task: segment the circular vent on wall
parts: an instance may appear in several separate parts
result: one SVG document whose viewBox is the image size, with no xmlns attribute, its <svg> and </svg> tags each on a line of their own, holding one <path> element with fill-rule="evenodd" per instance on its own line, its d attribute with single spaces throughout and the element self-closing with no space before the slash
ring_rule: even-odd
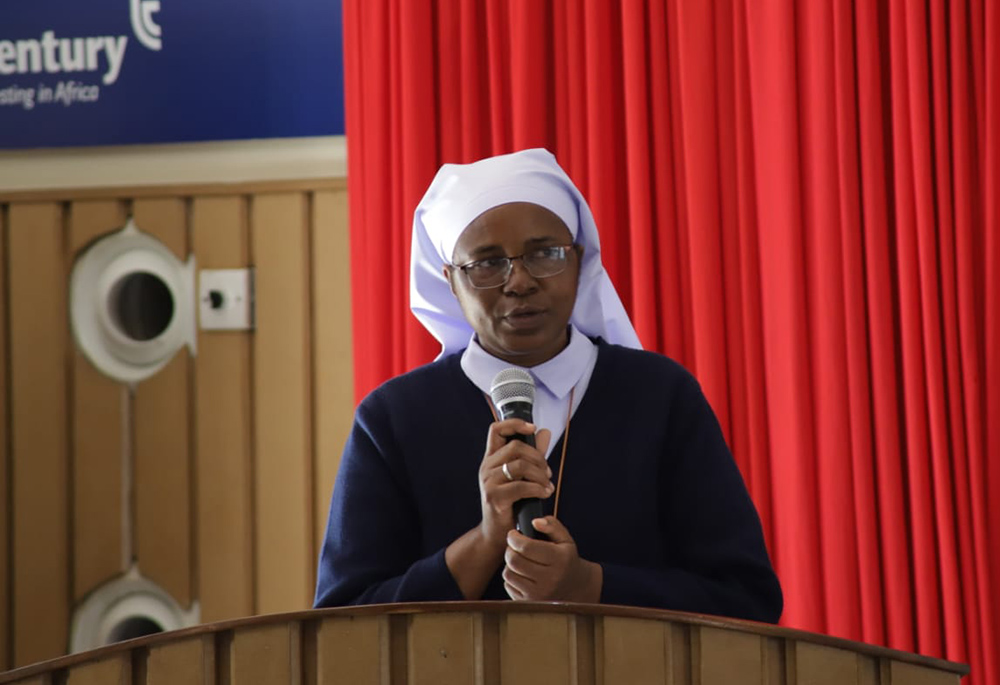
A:
<svg viewBox="0 0 1000 685">
<path fill-rule="evenodd" d="M 77 258 L 70 280 L 70 311 L 73 334 L 80 349 L 99 370 L 114 379 L 126 382 L 137 382 L 150 376 L 164 366 L 178 349 L 185 345 L 195 353 L 194 296 L 194 256 L 182 264 L 163 243 L 138 230 L 131 218 L 124 228 L 93 243 Z"/>
<path fill-rule="evenodd" d="M 189 610 L 184 610 L 172 596 L 159 586 L 141 575 L 134 566 L 124 575 L 106 583 L 90 593 L 74 612 L 70 629 L 70 652 L 74 653 L 90 650 L 116 642 L 197 625 L 200 620 L 200 608 L 198 602 L 194 602 Z"/>
</svg>

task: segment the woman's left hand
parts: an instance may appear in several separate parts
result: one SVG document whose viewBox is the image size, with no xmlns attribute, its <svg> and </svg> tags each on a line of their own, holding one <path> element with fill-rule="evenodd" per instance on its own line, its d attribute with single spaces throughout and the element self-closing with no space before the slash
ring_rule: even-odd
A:
<svg viewBox="0 0 1000 685">
<path fill-rule="evenodd" d="M 550 601 L 554 600 L 596 603 L 600 601 L 603 571 L 600 565 L 580 558 L 574 541 L 565 527 L 553 516 L 533 520 L 534 527 L 547 536 L 549 540 L 530 539 L 514 529 L 508 533 L 503 577 L 507 594 L 515 600 Z"/>
</svg>

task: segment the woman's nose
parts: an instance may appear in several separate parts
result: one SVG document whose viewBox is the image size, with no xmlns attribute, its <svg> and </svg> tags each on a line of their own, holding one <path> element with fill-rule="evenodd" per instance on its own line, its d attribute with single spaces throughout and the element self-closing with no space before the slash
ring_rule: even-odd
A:
<svg viewBox="0 0 1000 685">
<path fill-rule="evenodd" d="M 529 273 L 524 264 L 522 259 L 514 259 L 511 263 L 511 271 L 507 281 L 504 287 L 504 291 L 519 294 L 523 294 L 537 289 L 538 285 L 537 279 Z"/>
</svg>

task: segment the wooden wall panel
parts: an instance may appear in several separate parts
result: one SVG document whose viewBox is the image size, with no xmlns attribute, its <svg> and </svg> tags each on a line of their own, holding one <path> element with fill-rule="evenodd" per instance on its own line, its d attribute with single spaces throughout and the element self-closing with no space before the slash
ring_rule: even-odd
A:
<svg viewBox="0 0 1000 685">
<path fill-rule="evenodd" d="M 325 530 L 333 485 L 343 448 L 352 423 L 354 402 L 350 288 L 350 260 L 346 190 L 315 192 L 313 203 L 311 265 L 312 281 L 312 317 L 313 325 L 314 391 L 315 479 L 314 483 L 316 544 L 312 556 L 317 559 Z"/>
<path fill-rule="evenodd" d="M 706 685 L 726 685 L 733 682 L 739 682 L 745 685 L 762 685 L 764 677 L 762 638 L 756 635 L 706 627 L 692 629 L 692 663 L 697 665 L 698 671 L 693 681 Z"/>
<path fill-rule="evenodd" d="M 836 685 L 847 682 L 857 682 L 860 671 L 857 653 L 820 645 L 802 643 L 794 645 L 795 682 L 813 685 Z"/>
<path fill-rule="evenodd" d="M 474 637 L 474 617 L 467 614 L 418 614 L 413 616 L 409 627 L 408 640 L 409 667 L 408 682 L 413 685 L 464 685 L 475 681 L 476 665 L 474 659 L 475 648 Z"/>
<path fill-rule="evenodd" d="M 603 620 L 602 643 L 604 683 L 627 683 L 638 685 L 645 683 L 667 683 L 667 671 L 665 641 L 669 637 L 664 632 L 667 627 L 660 622 L 608 617 Z M 635 658 L 639 654 L 643 658 Z"/>
<path fill-rule="evenodd" d="M 132 685 L 131 670 L 131 658 L 127 653 L 123 655 L 118 655 L 76 667 L 69 670 L 65 685 Z"/>
<path fill-rule="evenodd" d="M 8 451 L 9 437 L 8 404 L 8 333 L 9 303 L 7 284 L 6 244 L 7 240 L 6 217 L 6 207 L 0 204 L 0 671 L 10 668 L 10 643 L 11 633 L 9 629 L 11 599 L 8 584 L 10 566 L 8 529 L 9 521 L 7 504 L 10 500 L 10 483 L 8 479 L 9 456 Z"/>
<path fill-rule="evenodd" d="M 124 557 L 131 541 L 123 538 L 123 518 L 127 504 L 123 499 L 123 432 L 126 428 L 124 414 L 128 401 L 128 388 L 103 375 L 74 347 L 73 359 L 71 420 L 72 436 L 73 533 L 74 537 L 73 598 L 77 601 L 101 584 L 122 573 L 127 567 Z M 92 200 L 73 203 L 70 207 L 68 240 L 69 260 L 75 259 L 79 250 L 98 237 L 121 228 L 126 219 L 123 204 L 114 200 Z M 64 289 L 68 283 L 68 271 L 58 284 Z"/>
<path fill-rule="evenodd" d="M 62 654 L 67 649 L 70 614 L 77 600 L 123 571 L 134 558 L 143 574 L 162 586 L 185 607 L 198 598 L 203 622 L 309 606 L 313 592 L 315 564 L 337 466 L 353 413 L 346 191 L 341 185 L 241 189 L 228 194 L 221 188 L 147 192 L 92 192 L 86 197 L 52 195 L 52 201 L 20 198 L 0 214 L 0 295 L 0 533 L 0 669 Z M 68 322 L 68 277 L 75 257 L 93 240 L 124 225 L 130 207 L 140 229 L 160 239 L 183 261 L 193 251 L 199 269 L 250 266 L 251 248 L 256 257 L 258 330 L 251 332 L 198 332 L 198 355 L 181 351 L 159 373 L 131 388 L 102 376 L 73 345 Z"/>
<path fill-rule="evenodd" d="M 534 685 L 550 685 L 554 683 L 571 682 L 571 670 L 575 670 L 575 653 L 570 651 L 570 645 L 576 642 L 571 640 L 570 629 L 572 617 L 561 615 L 523 614 L 510 614 L 502 620 L 500 630 L 500 654 L 501 682 L 505 684 Z"/>
<path fill-rule="evenodd" d="M 251 249 L 256 268 L 256 331 L 254 341 L 254 412 L 256 541 L 255 562 L 258 573 L 256 607 L 261 614 L 309 608 L 314 590 L 313 480 L 312 465 L 310 293 L 309 288 L 309 252 L 307 203 L 303 193 L 256 195 L 251 209 Z"/>
<path fill-rule="evenodd" d="M 134 397 L 135 554 L 141 572 L 168 591 L 185 608 L 192 601 L 192 485 L 190 356 L 186 347 L 178 351 L 165 367 L 136 386 Z M 133 204 L 133 216 L 138 228 L 160 240 L 182 263 L 188 260 L 187 207 L 182 198 L 140 199 Z"/>
<path fill-rule="evenodd" d="M 201 601 L 201 620 L 207 622 L 248 615 L 254 612 L 253 523 L 252 494 L 251 401 L 250 369 L 251 361 L 250 333 L 244 332 L 198 332 L 198 353 L 195 359 L 195 469 L 198 595 Z M 249 264 L 245 200 L 238 195 L 195 199 L 192 207 L 191 246 L 197 257 L 200 269 L 245 267 Z"/>
<path fill-rule="evenodd" d="M 232 645 L 230 674 L 232 685 L 269 685 L 300 682 L 301 664 L 300 630 L 297 624 L 269 626 L 240 631 L 235 634 Z"/>
<path fill-rule="evenodd" d="M 8 239 L 10 326 L 11 501 L 14 566 L 11 571 L 13 594 L 13 665 L 21 665 L 61 655 L 66 648 L 70 603 L 67 448 L 67 358 L 68 330 L 65 289 L 66 260 L 62 210 L 58 203 L 10 205 Z"/>
<path fill-rule="evenodd" d="M 961 679 L 956 675 L 948 672 L 914 664 L 894 660 L 884 663 L 882 682 L 886 685 L 959 685 Z"/>
<path fill-rule="evenodd" d="M 327 619 L 320 623 L 317 630 L 316 645 L 317 685 L 379 685 L 388 681 L 388 638 L 389 622 L 387 617 L 372 616 L 368 617 L 350 617 Z"/>
<path fill-rule="evenodd" d="M 209 635 L 192 638 L 170 643 L 150 649 L 146 667 L 146 684 L 151 685 L 213 685 L 215 681 L 215 651 L 213 638 Z"/>
</svg>

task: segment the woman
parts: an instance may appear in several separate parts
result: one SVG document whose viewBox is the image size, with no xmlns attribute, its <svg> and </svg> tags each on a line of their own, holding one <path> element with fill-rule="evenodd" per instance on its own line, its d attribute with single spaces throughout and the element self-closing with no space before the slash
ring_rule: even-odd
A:
<svg viewBox="0 0 1000 685">
<path fill-rule="evenodd" d="M 437 361 L 386 382 L 362 401 L 340 466 L 319 566 L 316 606 L 381 602 L 481 599 L 550 600 L 615 603 L 777 621 L 782 607 L 781 592 L 765 548 L 759 519 L 712 412 L 693 377 L 668 358 L 643 350 L 601 263 L 598 233 L 586 202 L 549 152 L 531 149 L 467 165 L 443 165 L 414 214 L 410 308 L 443 345 Z M 497 420 L 487 394 L 494 374 L 512 365 L 529 370 L 537 386 L 533 425 L 517 419 Z M 513 507 L 516 500 L 542 498 L 546 515 L 532 522 L 542 539 L 533 539 L 514 529 Z M 510 437 L 535 433 L 536 448 Z"/>
</svg>

